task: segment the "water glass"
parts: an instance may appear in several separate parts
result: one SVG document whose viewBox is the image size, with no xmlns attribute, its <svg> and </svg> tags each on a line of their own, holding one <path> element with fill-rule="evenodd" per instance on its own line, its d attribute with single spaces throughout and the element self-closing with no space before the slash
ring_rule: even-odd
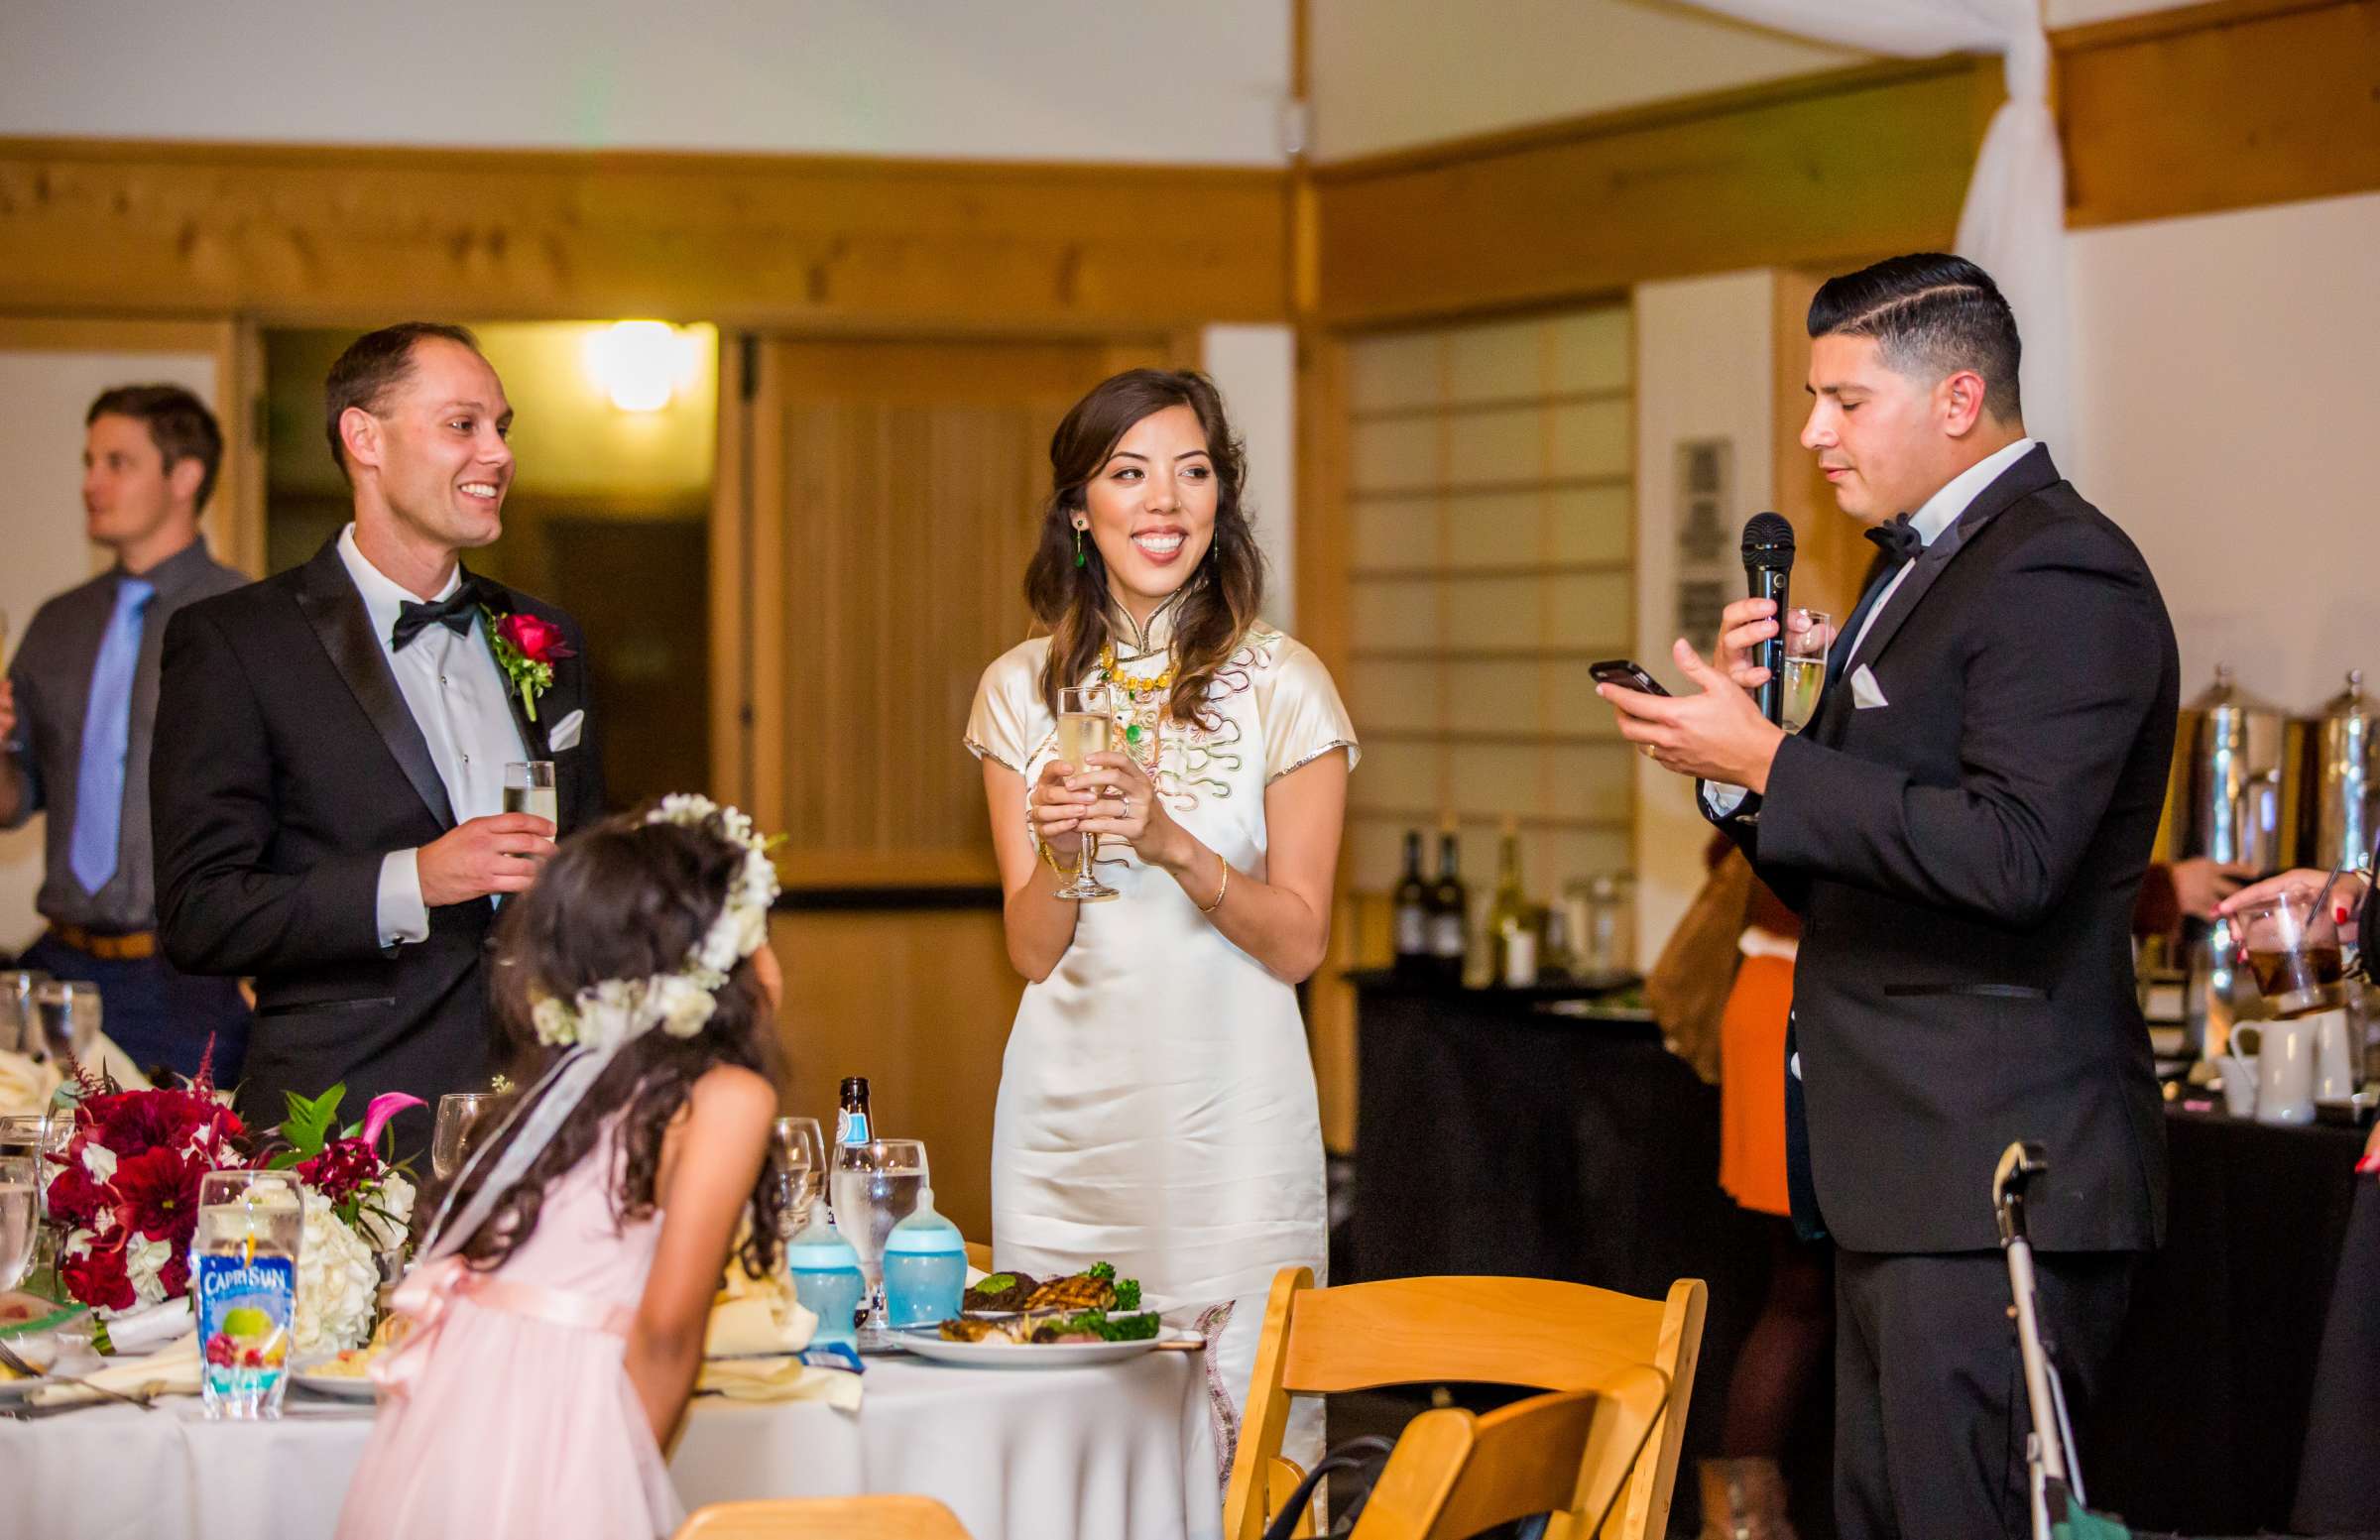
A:
<svg viewBox="0 0 2380 1540">
<path fill-rule="evenodd" d="M 774 1121 L 774 1134 L 782 1204 L 777 1224 L 779 1236 L 788 1240 L 806 1227 L 815 1202 L 825 1191 L 827 1176 L 822 1128 L 816 1118 L 784 1117 Z"/>
<path fill-rule="evenodd" d="M 431 1152 L 433 1174 L 441 1182 L 451 1181 L 468 1159 L 473 1141 L 483 1121 L 489 1118 L 499 1097 L 488 1093 L 451 1093 L 440 1097 L 436 1108 Z"/>
<path fill-rule="evenodd" d="M 831 1197 L 838 1230 L 857 1252 L 868 1289 L 867 1322 L 859 1337 L 862 1349 L 887 1347 L 891 1339 L 884 1326 L 882 1252 L 892 1228 L 916 1208 L 919 1196 L 928 1184 L 927 1155 L 921 1140 L 889 1138 L 837 1146 L 831 1180 Z"/>
<path fill-rule="evenodd" d="M 68 1073 L 75 1067 L 93 1067 L 85 1063 L 101 1029 L 102 993 L 94 983 L 52 980 L 36 985 L 32 993 L 33 1012 L 42 1050 Z"/>
<path fill-rule="evenodd" d="M 39 1222 L 39 1192 L 38 1157 L 10 1154 L 0 1156 L 0 1290 L 15 1289 L 34 1265 Z"/>
<path fill-rule="evenodd" d="M 50 981 L 51 975 L 37 971 L 14 970 L 0 973 L 0 1051 L 37 1052 L 40 1046 L 37 1030 L 34 1025 L 32 995 L 37 986 Z"/>
<path fill-rule="evenodd" d="M 291 1364 L 302 1219 L 299 1191 L 293 1173 L 258 1170 L 212 1172 L 201 1177 L 189 1271 L 202 1359 L 201 1391 L 209 1419 L 277 1419 Z"/>
</svg>

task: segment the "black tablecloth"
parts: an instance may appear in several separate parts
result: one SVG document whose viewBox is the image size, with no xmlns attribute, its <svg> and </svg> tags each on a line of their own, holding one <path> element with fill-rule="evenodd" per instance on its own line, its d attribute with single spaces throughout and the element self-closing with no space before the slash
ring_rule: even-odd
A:
<svg viewBox="0 0 2380 1540">
<path fill-rule="evenodd" d="M 1685 1454 L 1713 1452 L 1737 1346 L 1761 1300 L 1768 1265 L 1762 1231 L 1717 1187 L 1719 1095 L 1661 1047 L 1652 1028 L 1552 1018 L 1534 1009 L 1543 998 L 1410 988 L 1376 974 L 1359 981 L 1359 1125 L 1346 1279 L 1443 1273 L 1501 1273 L 1562 1278 L 1657 1297 L 1678 1276 L 1704 1277 L 1712 1291 Z M 2285 1128 L 2179 1111 L 2169 1117 L 2174 1194 L 2166 1248 L 2144 1262 L 2108 1390 L 2078 1437 L 2092 1503 L 2145 1526 L 2206 1536 L 2287 1529 L 2333 1532 L 2380 1526 L 2367 1505 L 2380 1499 L 2380 1186 L 2351 1172 L 2362 1136 L 2341 1127 Z M 1812 1385 L 1821 1424 L 1788 1458 L 1789 1477 L 1808 1495 L 1829 1484 L 1824 1382 Z M 1692 1475 L 1681 1480 L 1675 1527 L 1692 1533 Z"/>
</svg>

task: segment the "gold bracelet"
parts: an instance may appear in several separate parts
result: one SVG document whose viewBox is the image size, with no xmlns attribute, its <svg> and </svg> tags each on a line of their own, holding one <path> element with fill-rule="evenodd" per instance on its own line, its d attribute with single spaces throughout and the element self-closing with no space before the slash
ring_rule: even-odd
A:
<svg viewBox="0 0 2380 1540">
<path fill-rule="evenodd" d="M 1199 906 L 1200 913 L 1211 914 L 1217 911 L 1223 903 L 1228 892 L 1229 879 L 1232 874 L 1228 859 L 1222 858 L 1219 853 L 1219 862 L 1222 868 L 1222 874 L 1217 892 L 1211 903 Z"/>
<path fill-rule="evenodd" d="M 1037 840 L 1036 845 L 1042 859 L 1052 872 L 1064 880 L 1073 880 L 1079 874 L 1065 867 L 1047 842 Z"/>
</svg>

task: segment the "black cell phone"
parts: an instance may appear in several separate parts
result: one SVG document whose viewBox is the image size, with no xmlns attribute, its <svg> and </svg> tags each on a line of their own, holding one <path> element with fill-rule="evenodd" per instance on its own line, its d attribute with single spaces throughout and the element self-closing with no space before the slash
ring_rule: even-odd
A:
<svg viewBox="0 0 2380 1540">
<path fill-rule="evenodd" d="M 1609 659 L 1591 663 L 1591 675 L 1598 683 L 1613 685 L 1655 695 L 1667 696 L 1670 692 L 1633 660 Z"/>
</svg>

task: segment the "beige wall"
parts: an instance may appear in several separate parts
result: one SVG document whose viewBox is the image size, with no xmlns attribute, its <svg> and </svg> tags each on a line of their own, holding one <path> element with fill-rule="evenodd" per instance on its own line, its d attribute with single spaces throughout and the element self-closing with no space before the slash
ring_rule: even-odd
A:
<svg viewBox="0 0 2380 1540">
<path fill-rule="evenodd" d="M 154 0 L 12 0 L 0 10 L 0 135 L 526 147 L 802 151 L 960 159 L 1280 164 L 1278 117 L 1288 82 L 1289 0 L 1212 0 L 1184 7 L 1046 0 L 991 6 L 970 0 L 907 0 L 895 5 L 725 0 L 669 9 L 620 0 L 522 0 L 509 6 L 425 0 L 400 7 L 225 0 L 199 7 Z"/>
<path fill-rule="evenodd" d="M 1784 77 L 1852 62 L 1858 56 L 1751 29 L 1664 0 L 1312 0 L 1314 146 L 1319 159 L 1336 160 Z"/>
<path fill-rule="evenodd" d="M 103 569 L 109 557 L 84 539 L 80 492 L 84 414 L 97 393 L 116 384 L 172 382 L 186 386 L 212 405 L 215 392 L 215 358 L 210 354 L 21 351 L 0 349 L 0 464 L 9 474 L 9 497 L 0 500 L 0 613 L 7 615 L 6 654 L 11 658 L 40 602 Z M 43 816 L 38 814 L 26 827 L 0 835 L 0 950 L 14 952 L 35 938 L 42 925 L 33 903 L 43 877 Z"/>
<path fill-rule="evenodd" d="M 2380 682 L 2380 564 L 2370 439 L 2380 409 L 2380 290 L 2371 254 L 2380 247 L 2380 193 L 2078 232 L 2069 237 L 2077 362 L 2077 443 L 2059 455 L 2082 491 L 2133 534 L 2155 569 L 2181 639 L 2185 701 L 2208 683 L 2217 660 L 2235 664 L 2243 683 L 2283 707 L 2317 709 L 2352 664 Z"/>
<path fill-rule="evenodd" d="M 1686 687 L 1669 652 L 1678 632 L 1675 587 L 1678 445 L 1685 440 L 1726 438 L 1732 442 L 1732 498 L 1723 517 L 1731 532 L 1752 512 L 1771 506 L 1771 343 L 1772 275 L 1763 271 L 1641 286 L 1635 292 L 1636 344 L 1637 660 L 1673 690 Z M 1648 966 L 1703 881 L 1711 827 L 1693 806 L 1691 783 L 1638 758 L 1635 837 L 1639 965 Z"/>
</svg>

